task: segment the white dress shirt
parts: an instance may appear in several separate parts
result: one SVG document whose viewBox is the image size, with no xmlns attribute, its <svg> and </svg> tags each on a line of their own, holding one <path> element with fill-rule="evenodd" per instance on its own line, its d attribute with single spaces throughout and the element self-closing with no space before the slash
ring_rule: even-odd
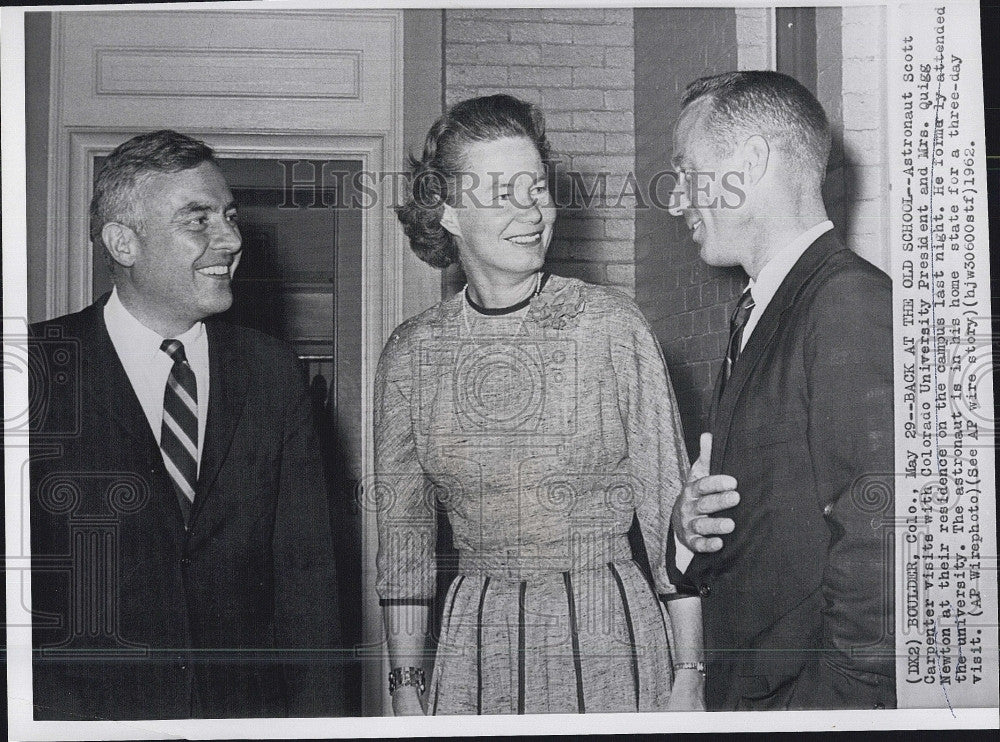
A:
<svg viewBox="0 0 1000 742">
<path fill-rule="evenodd" d="M 750 279 L 747 288 L 751 290 L 754 306 L 742 333 L 740 349 L 744 348 L 758 322 L 780 286 L 803 253 L 821 236 L 832 229 L 834 225 L 831 221 L 826 220 L 804 231 L 782 249 L 773 255 L 761 269 L 756 280 Z M 685 571 L 694 555 L 675 535 L 676 556 L 675 560 L 678 570 Z"/>
<path fill-rule="evenodd" d="M 173 364 L 171 357 L 159 348 L 165 338 L 144 325 L 123 306 L 115 288 L 104 308 L 104 318 L 112 343 L 145 414 L 156 441 L 160 442 L 163 413 L 164 392 Z M 194 373 L 197 386 L 198 408 L 198 458 L 199 470 L 205 435 L 209 394 L 209 362 L 208 341 L 203 322 L 197 322 L 188 330 L 174 338 L 183 344 L 186 358 Z"/>
<path fill-rule="evenodd" d="M 742 334 L 740 350 L 744 348 L 760 318 L 782 283 L 803 253 L 822 235 L 834 228 L 833 222 L 826 220 L 810 228 L 798 236 L 784 248 L 775 254 L 771 258 L 761 269 L 756 280 L 751 279 L 746 288 L 750 289 L 754 300 L 754 308 L 749 317 Z"/>
</svg>

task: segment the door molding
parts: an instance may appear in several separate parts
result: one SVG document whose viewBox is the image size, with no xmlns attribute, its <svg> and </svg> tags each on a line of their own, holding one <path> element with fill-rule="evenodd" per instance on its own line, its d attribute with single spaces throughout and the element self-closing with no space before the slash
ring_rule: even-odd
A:
<svg viewBox="0 0 1000 742">
<path fill-rule="evenodd" d="M 117 145 L 137 133 L 170 127 L 206 141 L 220 157 L 239 156 L 280 159 L 356 159 L 371 173 L 403 170 L 403 12 L 399 10 L 149 10 L 53 13 L 51 61 L 46 251 L 45 307 L 49 318 L 81 309 L 92 301 L 93 255 L 89 235 L 89 211 L 95 157 L 109 154 Z M 436 270 L 417 271 L 392 209 L 395 179 L 387 176 L 376 187 L 379 198 L 362 220 L 362 245 L 361 478 L 366 482 L 373 472 L 373 377 L 381 350 L 414 295 L 437 295 L 440 280 Z M 377 536 L 374 511 L 362 507 L 363 564 L 341 566 L 362 569 L 363 638 L 369 658 L 363 669 L 363 714 L 381 714 L 387 708 L 382 666 L 387 664 L 380 608 L 374 591 Z M 306 66 L 305 79 L 316 78 L 318 60 L 337 57 L 357 72 L 344 90 L 327 85 L 315 97 L 302 89 L 302 78 L 289 75 L 289 89 L 280 89 L 281 75 L 255 69 L 246 59 L 260 59 L 265 52 L 268 59 Z M 193 90 L 143 76 L 170 73 L 146 62 L 131 69 L 121 61 L 130 58 L 196 65 Z M 209 85 L 213 63 L 225 70 L 240 69 L 249 78 L 231 86 Z M 112 51 L 115 85 L 99 76 Z M 191 48 L 212 48 L 211 56 L 181 53 Z M 225 49 L 207 41 L 225 35 Z M 209 87 L 198 89 L 199 78 Z"/>
</svg>

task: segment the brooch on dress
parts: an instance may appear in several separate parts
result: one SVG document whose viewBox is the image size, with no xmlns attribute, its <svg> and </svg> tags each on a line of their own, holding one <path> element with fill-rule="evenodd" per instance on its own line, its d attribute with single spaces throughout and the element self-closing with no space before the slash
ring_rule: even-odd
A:
<svg viewBox="0 0 1000 742">
<path fill-rule="evenodd" d="M 527 318 L 537 323 L 542 327 L 548 327 L 559 330 L 577 326 L 579 322 L 579 315 L 585 310 L 585 303 L 580 284 L 571 284 L 551 294 L 540 294 L 532 298 L 529 307 Z"/>
</svg>

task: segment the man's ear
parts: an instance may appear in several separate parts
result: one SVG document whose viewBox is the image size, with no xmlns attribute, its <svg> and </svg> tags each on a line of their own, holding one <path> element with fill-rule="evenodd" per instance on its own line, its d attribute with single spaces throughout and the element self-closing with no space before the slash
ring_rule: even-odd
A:
<svg viewBox="0 0 1000 742">
<path fill-rule="evenodd" d="M 771 154 L 770 147 L 766 139 L 760 135 L 753 135 L 747 139 L 742 148 L 741 157 L 745 175 L 745 184 L 754 184 L 761 180 L 766 173 L 770 162 Z"/>
<path fill-rule="evenodd" d="M 440 222 L 442 227 L 454 236 L 461 236 L 461 230 L 458 222 L 456 209 L 446 203 L 443 206 L 443 213 Z"/>
<path fill-rule="evenodd" d="M 132 266 L 136 259 L 139 247 L 139 238 L 135 231 L 126 225 L 115 222 L 108 222 L 102 228 L 101 236 L 106 249 L 116 263 L 128 267 Z"/>
</svg>

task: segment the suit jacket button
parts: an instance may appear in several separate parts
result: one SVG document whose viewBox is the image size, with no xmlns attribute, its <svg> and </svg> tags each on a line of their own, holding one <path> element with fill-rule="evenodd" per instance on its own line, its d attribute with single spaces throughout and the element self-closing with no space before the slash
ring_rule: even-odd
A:
<svg viewBox="0 0 1000 742">
<path fill-rule="evenodd" d="M 191 564 L 191 559 L 188 557 L 182 557 L 180 561 L 183 566 L 187 566 Z"/>
<path fill-rule="evenodd" d="M 711 586 L 707 584 L 703 584 L 699 589 L 699 593 L 701 597 L 708 597 L 711 593 Z"/>
<path fill-rule="evenodd" d="M 828 503 L 828 504 L 824 506 L 823 511 L 824 516 L 828 516 L 832 513 L 833 509 L 833 505 L 832 503 Z"/>
</svg>

